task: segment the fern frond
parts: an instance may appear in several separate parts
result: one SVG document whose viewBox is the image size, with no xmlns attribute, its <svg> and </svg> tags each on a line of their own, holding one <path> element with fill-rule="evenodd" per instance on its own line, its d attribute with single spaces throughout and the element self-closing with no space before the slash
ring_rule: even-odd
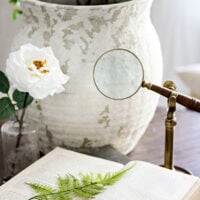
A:
<svg viewBox="0 0 200 200">
<path fill-rule="evenodd" d="M 83 199 L 90 199 L 101 193 L 104 189 L 105 191 L 105 186 L 107 186 L 112 185 L 118 181 L 129 171 L 135 166 L 135 164 L 125 169 L 115 173 L 107 173 L 103 175 L 99 172 L 95 177 L 93 173 L 85 174 L 80 173 L 80 177 L 78 178 L 70 174 L 67 174 L 64 178 L 60 177 L 58 177 L 58 188 L 55 189 L 50 187 L 51 186 L 46 186 L 35 183 L 28 183 L 28 184 L 38 195 L 31 198 L 28 200 L 73 200 L 73 197 L 79 197 Z"/>
<path fill-rule="evenodd" d="M 27 200 L 73 200 L 73 195 L 72 191 L 59 191 L 57 192 L 45 194 L 35 195 L 37 196 L 32 197 L 29 199 Z"/>
<path fill-rule="evenodd" d="M 129 171 L 136 165 L 136 163 L 131 166 L 118 172 L 114 173 L 106 173 L 104 177 L 101 182 L 102 184 L 106 186 L 115 184 L 117 181 L 118 181 Z"/>
<path fill-rule="evenodd" d="M 27 183 L 27 185 L 28 185 L 37 193 L 42 195 L 56 192 L 56 190 L 50 186 L 46 185 L 44 185 L 36 183 Z"/>
<path fill-rule="evenodd" d="M 89 185 L 87 188 L 87 186 L 82 189 L 83 192 L 88 194 L 90 197 L 94 197 L 96 195 L 100 193 L 105 189 L 103 185 L 99 184 L 100 185 L 94 184 L 93 185 Z"/>
<path fill-rule="evenodd" d="M 70 174 L 66 174 L 68 175 L 64 175 L 66 176 L 62 178 L 63 177 L 58 177 L 58 189 L 61 191 L 67 190 L 71 190 L 74 186 L 73 183 L 74 185 L 74 179 L 72 175 Z"/>
</svg>

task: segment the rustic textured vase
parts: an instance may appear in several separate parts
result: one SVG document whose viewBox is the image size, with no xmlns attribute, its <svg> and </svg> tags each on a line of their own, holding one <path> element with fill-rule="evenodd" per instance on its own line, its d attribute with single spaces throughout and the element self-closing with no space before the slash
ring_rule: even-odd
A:
<svg viewBox="0 0 200 200">
<path fill-rule="evenodd" d="M 57 145 L 79 150 L 111 144 L 120 151 L 124 153 L 130 152 L 143 134 L 153 116 L 158 100 L 158 95 L 154 94 L 146 89 L 142 89 L 132 98 L 121 101 L 116 101 L 106 98 L 98 92 L 93 81 L 93 71 L 94 63 L 101 54 L 110 49 L 117 48 L 124 48 L 134 52 L 139 57 L 143 64 L 145 73 L 145 80 L 160 84 L 162 75 L 162 61 L 159 42 L 155 31 L 150 19 L 150 11 L 152 0 L 133 0 L 119 3 L 103 5 L 92 5 L 84 6 L 55 4 L 42 2 L 38 0 L 21 0 L 23 12 L 23 25 L 20 32 L 15 38 L 13 44 L 13 50 L 18 49 L 20 45 L 27 43 L 31 43 L 40 47 L 47 46 L 51 46 L 60 62 L 63 72 L 70 76 L 70 80 L 66 85 L 66 90 L 64 93 L 50 97 L 40 102 L 30 109 L 29 115 L 40 124 L 42 150 L 47 151 Z"/>
</svg>

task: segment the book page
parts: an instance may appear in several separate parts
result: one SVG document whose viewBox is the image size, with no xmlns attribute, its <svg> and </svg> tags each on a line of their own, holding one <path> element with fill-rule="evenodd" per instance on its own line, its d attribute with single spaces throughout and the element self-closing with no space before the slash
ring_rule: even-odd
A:
<svg viewBox="0 0 200 200">
<path fill-rule="evenodd" d="M 136 162 L 136 166 L 121 179 L 120 181 L 113 185 L 108 187 L 103 193 L 95 197 L 95 200 L 169 200 L 199 200 L 200 198 L 198 191 L 200 190 L 200 186 L 196 183 L 200 180 L 196 177 L 174 172 L 149 163 L 138 161 L 134 161 L 125 166 L 126 168 Z M 115 172 L 124 168 L 122 164 L 74 152 L 58 148 L 57 148 L 36 162 L 26 169 L 2 186 L 0 188 L 0 200 L 25 200 L 36 195 L 29 186 L 24 183 L 31 182 L 49 185 L 55 188 L 58 176 L 63 176 L 68 173 L 72 174 L 76 176 L 81 172 L 83 173 L 87 173 L 91 172 L 96 173 L 100 172 L 104 173 L 109 172 Z"/>
<path fill-rule="evenodd" d="M 17 175 L 12 179 L 0 187 L 0 200 L 26 200 L 31 197 L 36 195 L 29 186 L 24 183 L 38 183 L 42 184 L 49 185 L 56 187 L 56 183 L 58 176 L 63 176 L 68 173 L 70 173 L 76 176 L 81 172 L 84 173 L 94 172 L 95 173 L 100 172 L 104 173 L 105 172 L 109 172 L 116 171 L 120 170 L 123 166 L 122 164 L 115 162 L 78 153 L 60 148 L 57 148 L 33 164 Z"/>
<path fill-rule="evenodd" d="M 190 190 L 185 196 L 183 200 L 200 200 L 200 178 L 193 186 Z"/>
<path fill-rule="evenodd" d="M 105 191 L 105 192 L 96 196 L 95 200 L 134 200 L 183 200 L 184 197 L 188 192 L 196 183 L 199 179 L 196 177 L 184 174 L 170 170 L 148 163 L 140 161 L 136 161 L 136 166 L 129 172 L 118 182 L 116 184 L 109 187 Z M 200 196 L 198 196 L 198 200 L 200 200 Z M 195 190 L 200 190 L 200 187 Z M 132 164 L 129 162 L 128 166 Z"/>
</svg>

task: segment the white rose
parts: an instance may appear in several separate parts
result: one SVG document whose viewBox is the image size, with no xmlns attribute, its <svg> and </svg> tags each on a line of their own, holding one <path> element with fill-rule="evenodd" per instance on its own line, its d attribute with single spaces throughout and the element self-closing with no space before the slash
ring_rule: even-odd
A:
<svg viewBox="0 0 200 200">
<path fill-rule="evenodd" d="M 21 46 L 19 50 L 9 54 L 9 58 L 7 60 L 6 72 L 8 79 L 12 82 L 14 87 L 20 91 L 24 92 L 28 92 L 33 98 L 38 99 L 42 99 L 50 95 L 54 95 L 54 93 L 61 93 L 64 89 L 63 85 L 69 80 L 68 76 L 63 74 L 60 68 L 59 62 L 52 51 L 51 47 L 39 48 L 30 44 L 26 44 Z"/>
</svg>

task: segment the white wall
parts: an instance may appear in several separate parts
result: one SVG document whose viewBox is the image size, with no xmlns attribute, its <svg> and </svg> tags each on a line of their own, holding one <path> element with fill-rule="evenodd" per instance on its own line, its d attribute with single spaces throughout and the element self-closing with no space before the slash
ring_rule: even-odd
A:
<svg viewBox="0 0 200 200">
<path fill-rule="evenodd" d="M 183 66 L 190 67 L 190 65 L 196 63 L 200 63 L 200 0 L 155 0 L 152 9 L 152 21 L 156 29 L 160 39 L 161 43 L 163 56 L 164 66 L 164 76 L 163 80 L 174 80 L 177 85 L 177 90 L 185 93 L 189 93 L 187 86 L 183 84 L 183 83 L 176 74 L 176 70 L 179 66 Z"/>
<path fill-rule="evenodd" d="M 5 61 L 7 57 L 9 52 L 10 52 L 10 48 L 13 36 L 16 34 L 19 29 L 21 21 L 19 16 L 17 21 L 14 22 L 12 19 L 12 6 L 7 2 L 10 0 L 0 0 L 0 69 L 6 68 L 5 67 Z"/>
</svg>

